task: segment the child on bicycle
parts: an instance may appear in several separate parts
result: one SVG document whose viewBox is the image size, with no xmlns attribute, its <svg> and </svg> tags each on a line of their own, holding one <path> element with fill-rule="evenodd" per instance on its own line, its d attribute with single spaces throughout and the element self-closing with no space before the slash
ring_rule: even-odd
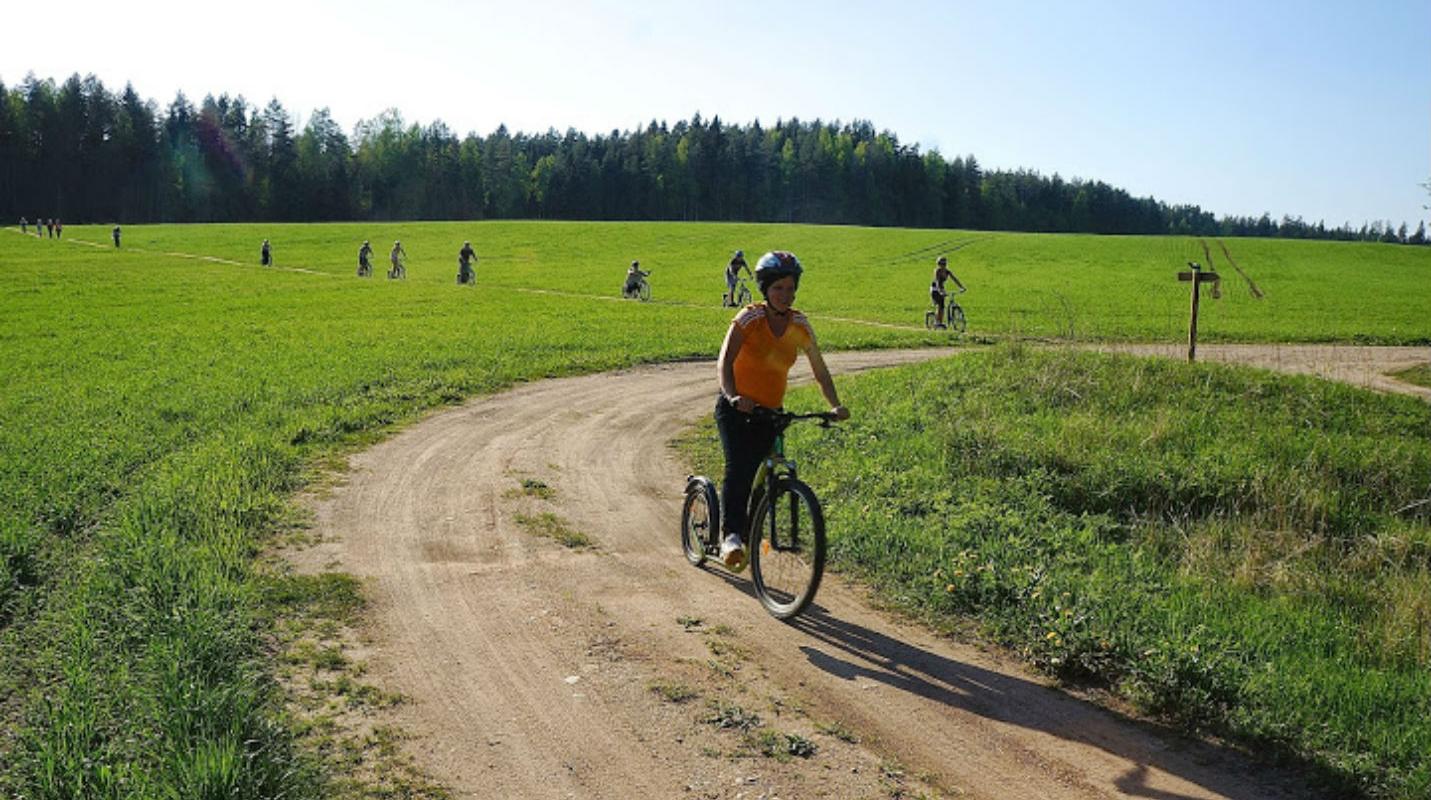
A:
<svg viewBox="0 0 1431 800">
<path fill-rule="evenodd" d="M 457 280 L 458 284 L 475 284 L 475 273 L 474 264 L 477 259 L 476 254 L 469 241 L 464 241 L 463 247 L 458 254 L 459 268 L 458 266 Z"/>
<path fill-rule="evenodd" d="M 936 328 L 945 328 L 945 306 L 947 294 L 945 287 L 945 282 L 952 279 L 961 292 L 967 291 L 965 287 L 947 266 L 947 257 L 942 255 L 937 259 L 930 290 L 930 296 L 936 307 Z"/>
<path fill-rule="evenodd" d="M 650 275 L 650 271 L 641 271 L 638 260 L 633 260 L 630 265 L 626 274 L 625 282 L 623 288 L 623 296 L 628 297 L 636 296 L 639 290 L 641 279 Z"/>
<path fill-rule="evenodd" d="M 403 259 L 407 258 L 406 252 L 398 239 L 394 244 L 390 252 L 390 259 L 391 267 L 389 273 L 389 278 L 394 278 L 403 273 Z"/>
<path fill-rule="evenodd" d="M 737 305 L 736 287 L 740 271 L 744 270 L 748 278 L 752 276 L 742 250 L 737 250 L 725 268 L 725 279 L 727 284 L 726 305 L 733 306 Z"/>
<path fill-rule="evenodd" d="M 358 254 L 358 275 L 364 277 L 371 275 L 372 267 L 370 260 L 373 252 L 369 240 L 364 240 Z"/>
<path fill-rule="evenodd" d="M 747 561 L 743 538 L 752 483 L 760 463 L 772 447 L 776 433 L 770 421 L 751 415 L 757 405 L 773 409 L 782 407 L 789 369 L 803 350 L 822 393 L 838 420 L 848 419 L 849 411 L 840 403 L 833 380 L 819 350 L 812 327 L 804 315 L 792 307 L 803 268 L 793 253 L 773 250 L 760 258 L 753 274 L 764 300 L 738 311 L 728 330 L 718 358 L 719 395 L 714 412 L 725 458 L 721 519 L 723 531 L 720 559 L 731 571 L 742 571 Z"/>
</svg>

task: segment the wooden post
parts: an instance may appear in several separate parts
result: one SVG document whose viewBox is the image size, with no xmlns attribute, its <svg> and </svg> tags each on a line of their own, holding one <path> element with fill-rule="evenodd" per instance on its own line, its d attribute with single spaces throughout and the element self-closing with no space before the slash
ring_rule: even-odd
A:
<svg viewBox="0 0 1431 800">
<path fill-rule="evenodd" d="M 1191 305 L 1189 335 L 1188 358 L 1189 363 L 1193 363 L 1195 359 L 1198 315 L 1200 294 L 1199 287 L 1201 272 L 1201 266 L 1195 262 L 1189 262 L 1193 273 L 1193 278 L 1190 282 L 1192 287 L 1191 292 Z"/>
<path fill-rule="evenodd" d="M 1188 362 L 1192 364 L 1195 360 L 1200 289 L 1200 283 L 1218 281 L 1220 277 L 1216 272 L 1203 272 L 1201 265 L 1196 262 L 1187 262 L 1192 271 L 1183 271 L 1178 273 L 1179 281 L 1190 282 L 1192 287 L 1189 332 Z"/>
</svg>

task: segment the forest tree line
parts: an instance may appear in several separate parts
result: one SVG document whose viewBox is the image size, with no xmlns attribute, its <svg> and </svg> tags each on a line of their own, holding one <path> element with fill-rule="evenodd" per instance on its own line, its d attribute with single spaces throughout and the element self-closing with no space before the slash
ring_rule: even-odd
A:
<svg viewBox="0 0 1431 800">
<path fill-rule="evenodd" d="M 181 93 L 164 109 L 132 88 L 112 93 L 97 78 L 73 76 L 60 84 L 30 76 L 13 88 L 0 81 L 0 218 L 58 217 L 68 222 L 110 223 L 530 218 L 601 220 L 755 221 L 1114 234 L 1172 234 L 1335 239 L 1427 244 L 1424 221 L 1413 232 L 1388 222 L 1330 227 L 1296 218 L 1217 216 L 1199 207 L 1136 197 L 1100 181 L 1068 180 L 1027 170 L 983 170 L 973 155 L 947 159 L 936 151 L 922 152 L 866 121 L 836 122 L 782 120 L 769 127 L 693 119 L 594 136 L 579 132 L 512 133 L 503 126 L 486 136 L 459 136 L 442 123 L 408 124 L 395 109 L 359 123 L 349 137 L 324 108 L 300 126 L 276 99 L 261 107 L 230 95 L 207 96 L 196 106 Z"/>
</svg>

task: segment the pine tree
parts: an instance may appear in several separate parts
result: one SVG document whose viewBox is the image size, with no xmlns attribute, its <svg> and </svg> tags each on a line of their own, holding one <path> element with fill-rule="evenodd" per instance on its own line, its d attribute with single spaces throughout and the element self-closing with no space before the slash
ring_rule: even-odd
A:
<svg viewBox="0 0 1431 800">
<path fill-rule="evenodd" d="M 1423 245 L 1427 243 L 1427 239 L 1425 225 L 1425 221 L 1418 222 L 1417 230 L 1407 239 L 1407 244 L 1418 245 Z"/>
<path fill-rule="evenodd" d="M 267 190 L 264 194 L 262 207 L 266 220 L 298 220 L 304 217 L 301 199 L 302 186 L 297 168 L 298 159 L 292 121 L 280 102 L 274 97 L 264 110 L 263 117 L 267 130 Z"/>
</svg>

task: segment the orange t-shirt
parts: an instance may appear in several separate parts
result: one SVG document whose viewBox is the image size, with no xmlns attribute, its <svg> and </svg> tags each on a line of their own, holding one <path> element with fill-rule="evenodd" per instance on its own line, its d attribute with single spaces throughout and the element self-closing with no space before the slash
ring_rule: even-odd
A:
<svg viewBox="0 0 1431 800">
<path fill-rule="evenodd" d="M 751 397 L 757 404 L 770 408 L 782 407 L 789 371 L 799 352 L 808 349 L 814 339 L 813 331 L 805 315 L 791 308 L 790 322 L 782 336 L 776 338 L 770 327 L 765 303 L 756 303 L 743 309 L 735 316 L 734 323 L 742 332 L 742 343 L 733 365 L 736 394 Z"/>
</svg>

